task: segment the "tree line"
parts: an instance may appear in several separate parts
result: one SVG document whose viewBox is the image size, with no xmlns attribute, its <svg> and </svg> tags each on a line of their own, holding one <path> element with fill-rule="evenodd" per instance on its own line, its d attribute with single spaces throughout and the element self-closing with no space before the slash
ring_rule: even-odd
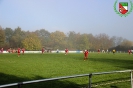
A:
<svg viewBox="0 0 133 88">
<path fill-rule="evenodd" d="M 19 27 L 15 28 L 14 30 L 10 28 L 4 28 L 0 27 L 0 47 L 3 47 L 4 49 L 13 48 L 24 48 L 27 50 L 41 50 L 42 47 L 54 49 L 53 50 L 59 49 L 61 50 L 67 48 L 70 50 L 82 50 L 87 49 L 92 50 L 105 49 L 103 50 L 110 49 L 115 48 L 115 47 L 126 50 L 132 48 L 133 44 L 133 42 L 129 40 L 125 39 L 121 37 L 113 36 L 111 37 L 104 33 L 101 33 L 97 35 L 90 34 L 84 33 L 84 34 L 73 32 L 75 31 L 70 31 L 67 33 L 65 33 L 61 31 L 49 32 L 50 31 L 43 29 L 37 30 L 30 32 L 32 31 L 25 31 L 23 30 Z"/>
</svg>

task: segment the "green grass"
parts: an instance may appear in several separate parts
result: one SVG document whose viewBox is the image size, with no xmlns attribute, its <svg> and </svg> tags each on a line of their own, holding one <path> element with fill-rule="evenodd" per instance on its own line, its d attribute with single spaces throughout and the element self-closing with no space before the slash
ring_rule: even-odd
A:
<svg viewBox="0 0 133 88">
<path fill-rule="evenodd" d="M 63 53 L 57 54 L 52 54 L 46 53 L 44 54 L 28 54 L 22 55 L 19 57 L 17 57 L 17 54 L 0 54 L 0 85 L 12 83 L 19 82 L 34 80 L 41 79 L 58 77 L 63 76 L 68 76 L 80 74 L 84 74 L 100 72 L 106 72 L 111 71 L 122 70 L 133 69 L 133 55 L 129 55 L 126 53 L 116 53 L 114 56 L 112 53 L 108 54 L 103 53 L 99 54 L 95 53 L 90 53 L 89 55 L 89 59 L 85 61 L 83 61 L 84 56 L 82 55 L 84 54 L 72 54 L 64 55 Z M 76 78 L 60 80 L 44 82 L 32 84 L 23 85 L 23 88 L 77 88 L 86 87 L 88 84 L 88 77 L 79 77 L 81 78 Z M 92 84 L 94 85 L 99 84 L 97 85 L 103 84 L 114 81 L 121 80 L 128 80 L 130 77 L 130 73 L 122 73 L 118 74 L 113 74 L 93 76 L 92 79 Z M 108 85 L 104 85 L 96 87 L 94 88 L 130 88 L 130 82 L 126 82 L 122 83 L 113 83 Z"/>
</svg>

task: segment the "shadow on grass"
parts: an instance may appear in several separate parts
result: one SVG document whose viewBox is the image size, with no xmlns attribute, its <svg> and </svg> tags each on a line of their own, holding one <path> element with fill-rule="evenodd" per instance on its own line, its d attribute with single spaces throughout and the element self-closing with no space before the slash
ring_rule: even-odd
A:
<svg viewBox="0 0 133 88">
<path fill-rule="evenodd" d="M 128 69 L 133 69 L 133 63 L 132 65 L 133 61 L 133 60 L 128 60 L 124 59 L 126 60 L 121 59 L 117 59 L 109 58 L 107 59 L 103 58 L 105 59 L 101 58 L 97 58 L 99 59 L 94 58 L 90 58 L 91 62 L 92 61 L 98 62 L 105 63 L 116 66 L 117 67 Z"/>
<path fill-rule="evenodd" d="M 87 86 L 85 85 L 79 85 L 75 83 L 65 80 L 55 80 L 51 81 L 47 81 L 43 82 L 33 83 L 29 84 L 21 85 L 21 88 L 82 88 L 83 86 Z M 18 83 L 27 81 L 31 81 L 31 79 L 27 78 L 23 78 L 17 77 L 13 75 L 3 74 L 5 73 L 0 73 L 0 85 L 2 85 L 14 83 Z M 46 79 L 40 76 L 35 76 L 34 80 L 44 79 Z M 8 88 L 18 88 L 18 86 L 13 86 L 11 87 L 5 87 Z"/>
</svg>

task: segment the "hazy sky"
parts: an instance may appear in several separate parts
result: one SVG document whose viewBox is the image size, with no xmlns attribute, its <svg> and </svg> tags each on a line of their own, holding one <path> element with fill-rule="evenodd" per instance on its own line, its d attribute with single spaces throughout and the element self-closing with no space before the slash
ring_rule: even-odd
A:
<svg viewBox="0 0 133 88">
<path fill-rule="evenodd" d="M 41 28 L 48 30 L 49 32 L 53 32 L 57 30 L 67 33 L 70 31 L 75 31 L 76 33 L 80 32 L 81 33 L 91 33 L 94 35 L 100 34 L 101 33 L 105 33 L 109 35 L 110 37 L 115 36 L 122 37 L 133 41 L 133 12 L 126 17 L 121 17 L 117 14 L 115 12 L 113 7 L 116 0 L 0 0 L 0 24 L 2 28 L 10 27 L 10 28 L 14 29 L 18 27 L 19 26 L 23 30 L 28 31 L 34 31 L 38 29 L 43 29 Z M 123 2 L 121 1 L 128 2 L 130 1 L 128 0 L 118 0 L 118 2 Z M 118 3 L 117 3 L 116 7 L 118 11 Z M 131 6 L 129 2 L 129 5 L 128 10 Z"/>
</svg>

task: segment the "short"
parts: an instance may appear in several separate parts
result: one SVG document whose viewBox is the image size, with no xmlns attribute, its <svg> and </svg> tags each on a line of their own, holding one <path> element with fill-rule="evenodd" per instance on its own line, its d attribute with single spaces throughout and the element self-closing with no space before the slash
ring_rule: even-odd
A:
<svg viewBox="0 0 133 88">
<path fill-rule="evenodd" d="M 87 57 L 87 54 L 84 54 L 85 57 Z"/>
</svg>

